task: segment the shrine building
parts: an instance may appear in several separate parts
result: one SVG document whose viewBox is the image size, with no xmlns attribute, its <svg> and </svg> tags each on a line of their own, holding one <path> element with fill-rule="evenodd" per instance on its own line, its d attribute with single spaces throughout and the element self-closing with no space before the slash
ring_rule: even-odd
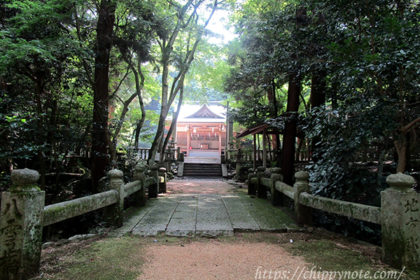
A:
<svg viewBox="0 0 420 280">
<path fill-rule="evenodd" d="M 200 107 L 196 105 L 184 105 L 181 109 L 176 128 L 176 135 L 175 139 L 176 145 L 187 156 L 185 157 L 200 155 L 216 155 L 219 157 L 225 151 L 226 145 L 226 110 L 223 106 L 213 105 L 208 106 L 204 105 Z"/>
</svg>

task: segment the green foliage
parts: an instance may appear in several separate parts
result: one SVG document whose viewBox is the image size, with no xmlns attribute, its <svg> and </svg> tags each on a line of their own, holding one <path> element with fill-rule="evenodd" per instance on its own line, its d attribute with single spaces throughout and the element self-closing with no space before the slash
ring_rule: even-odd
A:
<svg viewBox="0 0 420 280">
<path fill-rule="evenodd" d="M 316 141 L 313 153 L 316 160 L 311 167 L 311 178 L 316 184 L 316 192 L 325 195 L 360 202 L 378 204 L 379 191 L 386 187 L 381 172 L 371 173 L 354 165 L 360 154 L 371 146 L 380 146 L 380 153 L 393 154 L 393 143 L 398 137 L 398 129 L 418 116 L 418 71 L 420 64 L 418 49 L 420 42 L 418 22 L 414 19 L 419 10 L 418 5 L 388 1 L 386 5 L 380 5 L 375 1 L 366 5 L 361 3 L 349 7 L 346 3 L 340 2 L 328 6 L 322 1 L 312 1 L 316 8 L 325 14 L 328 39 L 323 43 L 327 48 L 327 68 L 330 74 L 328 92 L 331 102 L 326 108 L 314 109 L 308 118 L 307 137 Z M 375 160 L 379 161 L 378 166 L 382 164 L 378 154 Z"/>
<path fill-rule="evenodd" d="M 228 75 L 230 68 L 227 62 L 227 58 L 225 54 L 228 50 L 225 48 L 210 44 L 203 39 L 197 50 L 194 61 L 192 62 L 190 70 L 187 75 L 185 83 L 185 95 L 184 100 L 189 101 L 200 101 L 204 103 L 211 101 L 220 101 L 226 99 L 226 94 L 224 91 L 222 80 Z"/>
<path fill-rule="evenodd" d="M 308 100 L 309 92 L 305 90 L 305 85 L 310 85 L 313 74 L 323 70 L 326 74 L 326 106 L 318 109 L 300 106 L 300 113 L 305 112 L 306 117 L 298 116 L 299 124 L 308 139 L 312 141 L 315 162 L 309 166 L 317 193 L 332 197 L 358 200 L 361 189 L 363 194 L 370 193 L 365 200 L 373 203 L 383 185 L 379 181 L 380 174 L 370 174 L 356 168 L 353 163 L 370 147 L 383 143 L 380 151 L 389 157 L 393 152 L 394 141 L 400 139 L 399 129 L 419 116 L 419 53 L 420 41 L 418 20 L 419 4 L 412 1 L 379 1 L 359 2 L 311 0 L 297 1 L 285 1 L 280 4 L 272 1 L 248 1 L 244 3 L 235 15 L 236 27 L 241 36 L 239 50 L 236 42 L 232 44 L 232 51 L 229 61 L 235 67 L 226 81 L 226 87 L 239 101 L 240 107 L 235 119 L 249 126 L 264 121 L 282 129 L 284 125 L 284 117 L 269 121 L 269 103 L 264 96 L 269 81 L 275 80 L 278 98 L 285 94 L 279 89 L 289 73 L 298 73 L 303 79 L 304 96 L 300 99 Z M 409 149 L 416 153 L 411 135 Z M 371 188 L 363 180 L 364 176 L 370 182 Z"/>
<path fill-rule="evenodd" d="M 74 1 L 12 1 L 2 4 L 4 9 L 9 11 L 0 31 L 0 52 L 1 116 L 0 125 L 2 141 L 0 147 L 1 168 L 5 170 L 7 165 L 12 164 L 23 167 L 28 166 L 39 169 L 46 157 L 50 157 L 50 163 L 62 161 L 69 152 L 79 146 L 89 115 L 91 109 L 89 97 L 85 95 L 90 91 L 84 82 L 83 71 L 78 70 L 79 60 L 88 53 L 81 49 L 70 30 Z M 40 162 L 32 162 L 36 157 Z"/>
<path fill-rule="evenodd" d="M 322 107 L 312 109 L 303 128 L 308 138 L 318 140 L 313 142 L 314 148 L 313 153 L 314 163 L 307 165 L 311 175 L 310 180 L 314 193 L 324 196 L 363 203 L 377 205 L 380 191 L 384 189 L 386 185 L 382 177 L 379 186 L 376 181 L 379 174 L 369 172 L 363 168 L 357 168 L 356 162 L 360 161 L 360 155 L 373 144 L 382 143 L 383 149 L 392 146 L 389 136 L 390 131 L 394 130 L 396 124 L 390 123 L 387 117 L 392 114 L 392 105 L 380 104 L 370 107 L 367 99 L 365 104 L 357 103 L 353 106 L 348 106 L 344 108 L 334 109 Z"/>
</svg>

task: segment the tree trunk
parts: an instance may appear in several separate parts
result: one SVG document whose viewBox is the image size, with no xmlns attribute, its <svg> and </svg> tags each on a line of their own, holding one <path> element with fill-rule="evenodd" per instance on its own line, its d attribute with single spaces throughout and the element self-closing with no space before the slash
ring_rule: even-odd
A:
<svg viewBox="0 0 420 280">
<path fill-rule="evenodd" d="M 161 104 L 161 108 L 159 120 L 155 137 L 152 143 L 149 154 L 149 164 L 155 161 L 154 160 L 162 139 L 165 125 L 165 120 L 167 116 L 168 106 L 167 107 L 168 99 L 168 92 L 169 88 L 168 84 L 169 66 L 169 51 L 164 48 L 162 50 L 163 69 L 162 72 L 162 87 Z"/>
<path fill-rule="evenodd" d="M 310 99 L 311 109 L 321 106 L 325 104 L 325 99 L 326 77 L 326 73 L 324 70 L 321 70 L 313 72 L 312 76 L 311 91 Z M 317 144 L 320 140 L 319 137 L 314 137 L 311 142 L 311 150 L 312 152 L 316 150 L 317 148 Z M 312 157 L 315 163 L 318 159 L 316 157 Z"/>
<path fill-rule="evenodd" d="M 112 136 L 110 149 L 111 151 L 111 162 L 114 169 L 116 166 L 116 159 L 117 143 L 117 139 L 120 132 L 122 128 L 125 118 L 126 115 L 129 109 L 129 106 L 134 99 L 137 95 L 137 92 L 135 92 L 123 103 L 123 107 L 118 123 Z"/>
<path fill-rule="evenodd" d="M 171 123 L 170 130 L 169 128 L 168 134 L 163 144 L 163 151 L 165 151 L 168 144 L 170 138 L 177 124 L 177 120 L 179 115 L 183 100 L 184 87 L 182 85 L 180 92 L 178 103 L 177 110 L 173 119 Z M 163 161 L 165 159 L 162 152 L 161 157 L 161 161 Z"/>
<path fill-rule="evenodd" d="M 272 111 L 272 117 L 277 119 L 278 115 L 278 104 L 276 94 L 276 87 L 274 79 L 271 81 L 271 85 L 267 93 L 267 96 L 270 103 L 273 104 Z M 275 150 L 276 154 L 276 166 L 280 166 L 281 159 L 280 157 L 281 155 L 279 151 L 280 147 L 280 138 L 278 133 L 275 133 L 273 139 L 272 143 L 273 145 L 273 150 Z"/>
<path fill-rule="evenodd" d="M 139 105 L 141 110 L 142 116 L 141 114 L 141 119 L 137 122 L 135 132 L 135 140 L 134 145 L 136 149 L 137 147 L 138 149 L 140 132 L 145 120 L 146 114 L 146 113 L 143 100 L 141 93 L 142 88 L 143 90 L 144 84 L 144 80 L 145 80 L 141 70 L 141 63 L 139 59 L 138 64 L 138 71 L 133 71 L 133 72 L 135 76 L 136 85 L 136 89 L 138 97 Z M 139 74 L 141 78 L 141 82 L 139 82 Z"/>
<path fill-rule="evenodd" d="M 282 169 L 284 177 L 284 181 L 286 184 L 293 185 L 295 156 L 295 145 L 297 130 L 297 116 L 299 105 L 299 99 L 301 88 L 301 80 L 297 73 L 293 73 L 289 75 L 289 83 L 287 105 L 287 116 L 288 118 L 285 124 L 284 135 L 282 158 Z"/>
<path fill-rule="evenodd" d="M 164 115 L 161 114 L 159 120 L 157 131 L 149 153 L 149 164 L 151 164 L 155 159 L 158 148 L 161 142 L 161 140 L 163 136 L 165 119 L 166 119 L 166 114 Z M 164 110 L 163 107 L 162 110 Z"/>
<path fill-rule="evenodd" d="M 190 16 L 190 17 L 185 23 L 183 18 L 193 1 L 189 0 L 186 4 L 179 9 L 178 14 L 178 20 L 176 25 L 166 44 L 165 41 L 161 43 L 162 59 L 163 68 L 162 71 L 162 90 L 161 109 L 157 132 L 151 147 L 149 157 L 149 162 L 154 159 L 157 151 L 162 152 L 164 141 L 164 137 L 165 121 L 170 108 L 178 93 L 183 85 L 183 80 L 194 58 L 194 55 L 205 29 L 209 23 L 218 5 L 218 0 L 214 0 L 212 11 L 197 36 L 192 48 L 189 50 L 189 39 L 188 44 L 187 51 L 183 60 L 183 64 L 177 76 L 172 81 L 172 85 L 169 93 L 169 84 L 168 80 L 169 72 L 169 63 L 173 49 L 174 42 L 182 28 L 186 28 L 191 22 L 197 22 L 197 20 L 191 20 L 198 8 L 202 3 L 200 0 L 194 7 L 194 11 Z"/>
<path fill-rule="evenodd" d="M 396 140 L 394 143 L 398 157 L 398 161 L 396 171 L 397 173 L 401 172 L 401 173 L 405 171 L 406 167 L 407 155 L 407 143 L 405 135 L 403 135 L 400 141 Z"/>
<path fill-rule="evenodd" d="M 314 108 L 325 104 L 325 99 L 326 77 L 326 72 L 323 70 L 318 70 L 320 71 L 315 71 L 312 75 L 311 93 L 310 100 L 311 108 Z"/>
<path fill-rule="evenodd" d="M 394 146 L 395 146 L 398 157 L 397 169 L 396 172 L 403 172 L 406 170 L 409 159 L 410 138 L 409 135 L 410 130 L 415 129 L 415 128 L 419 123 L 420 125 L 420 117 L 418 117 L 407 124 L 403 126 L 399 129 L 399 133 L 397 137 L 394 141 Z"/>
<path fill-rule="evenodd" d="M 108 116 L 109 94 L 108 90 L 109 82 L 109 61 L 112 45 L 113 23 L 114 25 L 116 4 L 110 0 L 102 0 L 100 4 L 98 13 L 97 32 L 95 56 L 94 93 L 93 125 L 92 126 L 92 151 L 91 155 L 92 159 L 92 188 L 93 192 L 97 192 L 98 188 L 98 183 L 101 178 L 105 176 L 107 168 L 109 164 L 108 145 Z"/>
</svg>

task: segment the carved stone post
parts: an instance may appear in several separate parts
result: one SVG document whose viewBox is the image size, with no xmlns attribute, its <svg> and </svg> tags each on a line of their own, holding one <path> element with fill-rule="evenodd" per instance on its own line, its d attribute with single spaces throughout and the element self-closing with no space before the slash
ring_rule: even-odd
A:
<svg viewBox="0 0 420 280">
<path fill-rule="evenodd" d="M 166 171 L 167 169 L 163 167 L 160 167 L 159 170 L 159 189 L 159 193 L 166 193 L 166 188 L 167 176 Z"/>
<path fill-rule="evenodd" d="M 145 161 L 139 161 L 136 166 L 135 165 L 133 179 L 136 181 L 141 181 L 142 188 L 137 193 L 133 194 L 136 206 L 143 206 L 146 204 L 145 187 L 146 177 L 147 165 Z"/>
<path fill-rule="evenodd" d="M 180 153 L 182 152 L 178 153 L 178 161 L 180 162 L 184 162 L 184 153 Z"/>
<path fill-rule="evenodd" d="M 390 187 L 381 192 L 381 215 L 383 260 L 387 263 L 397 267 L 419 267 L 420 263 L 420 195 L 411 188 L 416 183 L 413 177 L 401 173 L 389 175 L 386 180 Z"/>
<path fill-rule="evenodd" d="M 267 198 L 267 192 L 266 187 L 262 184 L 261 179 L 263 178 L 265 170 L 265 167 L 261 166 L 260 165 L 257 169 L 258 184 L 257 187 L 257 197 L 260 198 Z"/>
<path fill-rule="evenodd" d="M 0 279 L 27 279 L 37 274 L 39 270 L 42 241 L 42 230 L 43 210 L 45 203 L 45 192 L 40 190 L 36 184 L 39 178 L 39 174 L 37 171 L 28 169 L 13 170 L 11 175 L 12 185 L 8 191 L 2 193 L 0 227 Z"/>
<path fill-rule="evenodd" d="M 275 185 L 276 181 L 281 181 L 283 180 L 283 176 L 281 173 L 281 168 L 276 167 L 271 169 L 271 174 L 270 179 L 272 180 L 271 193 L 271 201 L 272 205 L 282 205 L 282 194 L 278 191 L 276 190 Z"/>
<path fill-rule="evenodd" d="M 242 164 L 242 153 L 241 149 L 238 149 L 236 157 L 236 161 L 235 168 L 236 174 L 235 176 L 237 180 L 241 180 L 240 179 Z"/>
<path fill-rule="evenodd" d="M 149 185 L 148 192 L 148 197 L 151 198 L 155 198 L 158 196 L 159 184 L 159 176 L 158 172 L 159 168 L 157 164 L 153 164 L 150 168 L 150 172 L 152 177 L 154 177 L 156 183 Z"/>
<path fill-rule="evenodd" d="M 254 169 L 250 168 L 248 171 L 248 195 L 256 195 L 257 191 L 258 179 L 258 177 L 257 177 Z"/>
<path fill-rule="evenodd" d="M 113 169 L 108 172 L 108 176 L 110 180 L 110 189 L 116 190 L 118 194 L 118 200 L 116 204 L 110 206 L 105 209 L 105 214 L 111 224 L 116 227 L 121 227 L 123 224 L 123 217 L 122 213 L 124 208 L 124 196 L 125 198 L 124 189 L 123 172 L 117 169 Z"/>
<path fill-rule="evenodd" d="M 294 188 L 294 205 L 297 222 L 300 225 L 306 224 L 307 225 L 311 225 L 312 223 L 312 209 L 299 203 L 299 197 L 300 193 L 305 192 L 310 192 L 308 178 L 309 180 L 309 173 L 305 171 L 300 171 L 295 173 L 296 183 L 295 181 Z"/>
</svg>

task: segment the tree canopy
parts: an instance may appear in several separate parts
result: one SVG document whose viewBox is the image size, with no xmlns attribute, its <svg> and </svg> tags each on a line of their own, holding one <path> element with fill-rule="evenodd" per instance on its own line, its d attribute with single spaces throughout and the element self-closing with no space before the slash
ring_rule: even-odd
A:
<svg viewBox="0 0 420 280">
<path fill-rule="evenodd" d="M 266 122 L 281 131 L 276 140 L 283 150 L 276 164 L 282 166 L 287 182 L 292 182 L 295 151 L 299 145 L 307 145 L 312 161 L 307 164 L 317 191 L 335 197 L 344 197 L 362 176 L 355 176 L 356 167 L 367 150 L 377 149 L 374 158 L 379 170 L 372 180 L 381 189 L 384 179 L 382 169 L 386 159 L 392 159 L 394 171 L 413 171 L 412 158 L 419 154 L 417 141 L 419 118 L 419 4 L 412 0 L 333 1 L 319 0 L 281 1 L 267 0 L 260 1 L 192 0 L 183 1 L 161 0 L 136 1 L 128 0 L 81 1 L 77 0 L 47 0 L 39 1 L 18 0 L 0 2 L 0 35 L 0 164 L 5 180 L 13 168 L 30 167 L 41 171 L 43 188 L 47 185 L 46 174 L 74 171 L 92 172 L 93 183 L 89 191 L 95 192 L 106 170 L 117 166 L 118 153 L 129 153 L 131 147 L 151 147 L 150 160 L 159 152 L 162 158 L 171 134 L 164 130 L 168 115 L 176 116 L 183 101 L 229 101 L 229 113 L 240 126 L 248 128 Z M 226 44 L 214 44 L 211 39 L 219 36 L 207 28 L 220 10 L 230 11 L 230 21 L 237 35 Z"/>
</svg>

